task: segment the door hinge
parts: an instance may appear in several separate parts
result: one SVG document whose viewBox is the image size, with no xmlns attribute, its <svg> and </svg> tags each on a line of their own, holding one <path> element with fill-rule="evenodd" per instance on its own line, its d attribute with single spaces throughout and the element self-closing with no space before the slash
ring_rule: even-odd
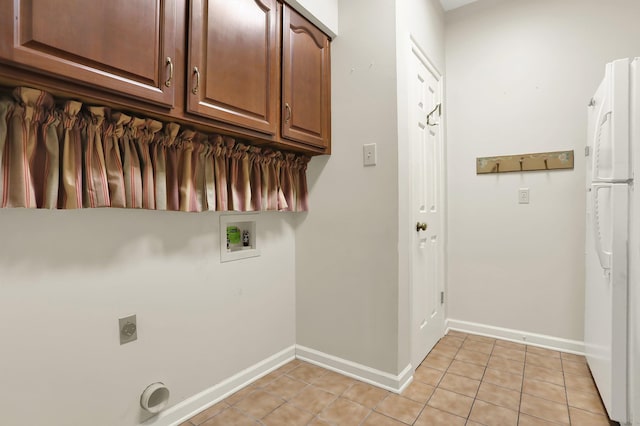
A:
<svg viewBox="0 0 640 426">
<path fill-rule="evenodd" d="M 587 146 L 585 148 L 585 157 L 588 157 L 590 154 L 590 148 L 591 147 Z"/>
<path fill-rule="evenodd" d="M 440 294 L 440 303 L 443 304 L 444 304 L 444 292 L 443 290 Z"/>
</svg>

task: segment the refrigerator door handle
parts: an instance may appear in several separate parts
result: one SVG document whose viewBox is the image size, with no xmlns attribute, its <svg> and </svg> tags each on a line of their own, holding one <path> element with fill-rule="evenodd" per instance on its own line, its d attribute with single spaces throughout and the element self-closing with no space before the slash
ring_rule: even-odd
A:
<svg viewBox="0 0 640 426">
<path fill-rule="evenodd" d="M 611 185 L 605 184 L 592 184 L 592 197 L 591 195 L 592 204 L 591 208 L 592 216 L 593 235 L 595 244 L 596 251 L 601 267 L 605 270 L 609 270 L 611 267 L 611 259 L 612 253 L 603 249 L 602 238 L 600 230 L 600 224 L 598 196 L 599 190 L 603 188 L 611 188 Z"/>
<path fill-rule="evenodd" d="M 600 167 L 599 162 L 600 150 L 599 137 L 602 131 L 602 127 L 606 122 L 608 116 L 612 113 L 611 109 L 605 112 L 604 111 L 607 106 L 607 98 L 605 97 L 599 109 L 595 122 L 595 127 L 593 139 L 592 172 L 591 180 L 594 181 L 598 180 L 600 181 L 607 180 L 598 176 Z"/>
</svg>

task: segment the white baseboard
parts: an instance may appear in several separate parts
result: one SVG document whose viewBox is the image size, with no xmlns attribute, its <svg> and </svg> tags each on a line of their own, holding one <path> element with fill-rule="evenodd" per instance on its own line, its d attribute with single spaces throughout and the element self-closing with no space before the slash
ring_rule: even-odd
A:
<svg viewBox="0 0 640 426">
<path fill-rule="evenodd" d="M 410 384 L 413 378 L 413 367 L 409 364 L 398 376 L 389 373 L 298 345 L 293 345 L 267 358 L 215 385 L 169 408 L 155 416 L 145 421 L 140 425 L 149 426 L 174 426 L 178 425 L 276 369 L 296 358 L 393 392 L 400 393 Z"/>
<path fill-rule="evenodd" d="M 544 348 L 582 355 L 584 355 L 585 349 L 584 342 L 560 338 L 517 330 L 498 327 L 477 323 L 451 319 L 447 319 L 445 326 L 446 330 L 453 330 L 491 337 Z"/>
<path fill-rule="evenodd" d="M 289 362 L 295 358 L 295 344 L 257 363 L 219 383 L 169 408 L 141 424 L 147 426 L 156 426 L 177 425 L 192 417 L 198 413 L 222 400 L 272 371 Z"/>
<path fill-rule="evenodd" d="M 411 364 L 407 365 L 400 374 L 395 375 L 360 364 L 331 355 L 309 348 L 300 345 L 296 345 L 296 358 L 308 362 L 344 375 L 396 393 L 401 393 L 411 382 L 413 378 L 413 369 Z"/>
</svg>

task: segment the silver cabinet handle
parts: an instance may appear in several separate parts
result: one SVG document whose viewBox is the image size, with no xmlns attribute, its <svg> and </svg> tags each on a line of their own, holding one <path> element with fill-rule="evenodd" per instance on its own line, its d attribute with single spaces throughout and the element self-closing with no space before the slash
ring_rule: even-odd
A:
<svg viewBox="0 0 640 426">
<path fill-rule="evenodd" d="M 194 73 L 196 77 L 196 81 L 195 85 L 192 90 L 193 95 L 194 94 L 197 94 L 199 90 L 200 78 L 200 73 L 197 66 L 193 68 L 193 73 Z"/>
<path fill-rule="evenodd" d="M 168 87 L 170 87 L 171 86 L 174 73 L 174 66 L 172 61 L 170 57 L 167 57 L 166 59 L 166 63 L 169 67 L 169 74 L 168 78 L 165 82 L 165 86 Z"/>
</svg>

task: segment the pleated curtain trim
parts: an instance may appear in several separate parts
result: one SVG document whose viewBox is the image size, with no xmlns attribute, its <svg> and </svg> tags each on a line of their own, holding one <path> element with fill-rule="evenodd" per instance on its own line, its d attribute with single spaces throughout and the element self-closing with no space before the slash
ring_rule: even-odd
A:
<svg viewBox="0 0 640 426">
<path fill-rule="evenodd" d="M 258 211 L 263 210 L 308 211 L 306 171 L 309 157 L 241 143 L 228 136 L 202 133 L 182 128 L 177 124 L 130 116 L 103 106 L 85 106 L 80 102 L 68 100 L 56 102 L 50 94 L 33 88 L 19 87 L 13 90 L 12 96 L 0 96 L 0 207 L 49 208 L 68 209 L 110 207 L 193 212 L 210 211 Z"/>
</svg>

